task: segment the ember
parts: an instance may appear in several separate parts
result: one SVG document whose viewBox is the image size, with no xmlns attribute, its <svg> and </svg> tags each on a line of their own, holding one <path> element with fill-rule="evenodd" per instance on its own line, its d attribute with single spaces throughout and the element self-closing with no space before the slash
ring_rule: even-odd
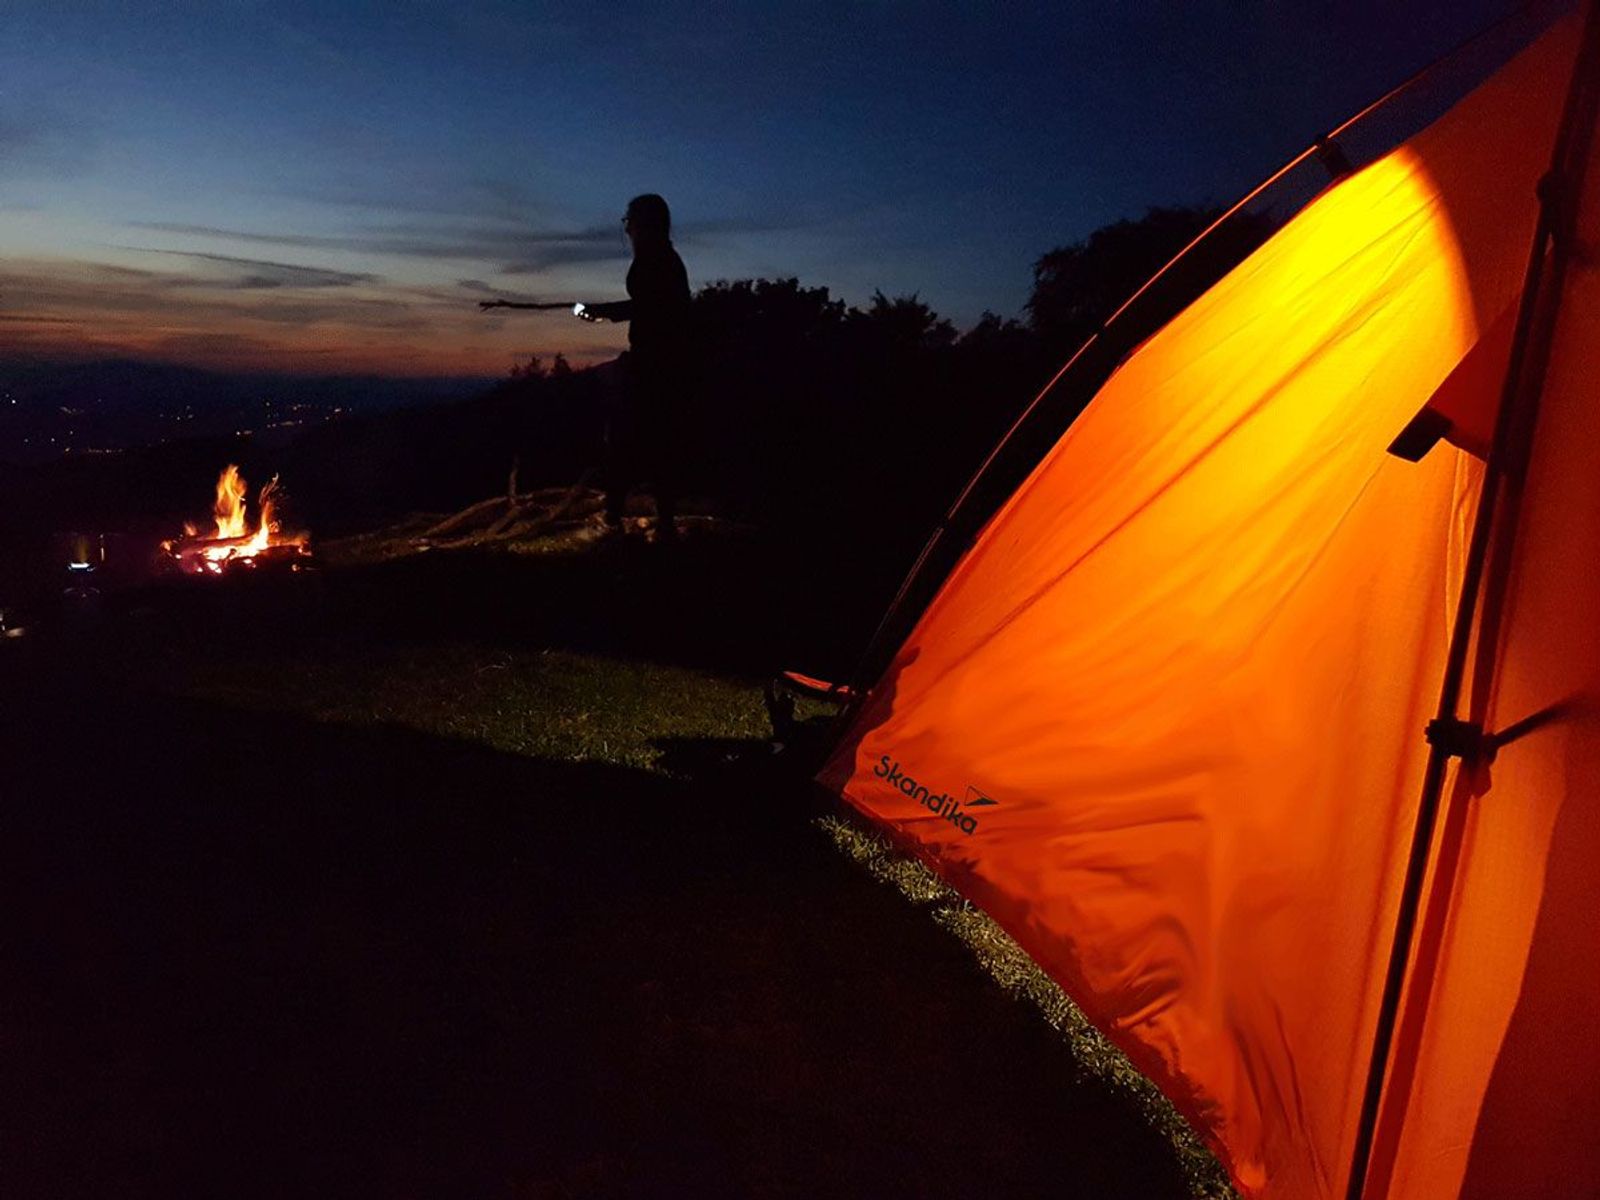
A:
<svg viewBox="0 0 1600 1200">
<path fill-rule="evenodd" d="M 236 465 L 229 464 L 218 479 L 214 507 L 215 533 L 203 536 L 194 524 L 185 522 L 184 537 L 163 542 L 162 549 L 182 572 L 190 574 L 218 574 L 237 566 L 253 568 L 260 563 L 286 563 L 296 571 L 311 554 L 307 532 L 283 532 L 275 513 L 279 489 L 276 475 L 260 490 L 257 499 L 257 518 L 252 532 L 246 514 L 247 486 Z"/>
</svg>

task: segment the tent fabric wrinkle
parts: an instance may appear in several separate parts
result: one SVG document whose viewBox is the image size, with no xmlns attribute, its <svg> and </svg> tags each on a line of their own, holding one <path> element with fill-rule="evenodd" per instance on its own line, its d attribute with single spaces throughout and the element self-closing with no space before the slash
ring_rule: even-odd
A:
<svg viewBox="0 0 1600 1200">
<path fill-rule="evenodd" d="M 864 694 L 820 779 L 989 912 L 1168 1095 L 1220 1155 L 1243 1195 L 1287 1199 L 1343 1197 L 1418 796 L 1482 462 L 1446 441 L 1409 463 L 1387 449 L 1423 408 L 1435 403 L 1469 447 L 1492 422 L 1525 260 L 1577 30 L 1560 23 L 1414 139 L 1330 187 L 1227 276 L 1131 355 L 975 538 L 877 683 Z M 1428 949 L 1441 957 L 1432 992 L 1416 992 L 1402 1040 L 1419 1058 L 1383 1151 L 1384 1197 L 1440 1200 L 1510 1167 L 1486 1150 L 1485 1116 L 1515 1120 L 1516 1071 L 1497 1055 L 1502 1036 L 1545 1045 L 1544 1013 L 1569 995 L 1573 966 L 1548 993 L 1516 990 L 1529 944 L 1558 962 L 1565 932 L 1547 932 L 1541 857 L 1587 837 L 1597 821 L 1558 800 L 1600 768 L 1592 726 L 1562 716 L 1507 745 L 1492 767 L 1490 792 L 1444 822 L 1460 877 L 1438 873 Z M 1600 355 L 1592 318 L 1556 343 L 1551 385 L 1567 389 L 1547 419 L 1562 448 L 1537 456 L 1522 522 L 1550 521 L 1520 555 L 1492 712 L 1504 727 L 1571 694 L 1600 695 L 1592 568 L 1600 549 L 1592 362 Z M 1582 515 L 1573 557 L 1551 541 L 1566 511 Z M 1526 627 L 1534 612 L 1575 649 L 1565 656 Z M 1590 314 L 1600 312 L 1591 266 L 1570 286 Z M 1497 918 L 1493 888 L 1511 889 L 1515 918 Z M 1495 1019 L 1463 1034 L 1485 1004 Z M 1474 960 L 1487 939 L 1491 970 Z M 1494 801 L 1518 795 L 1516 815 Z"/>
<path fill-rule="evenodd" d="M 1462 779 L 1448 801 L 1402 1023 L 1372 1178 L 1393 1194 L 1600 1195 L 1600 1149 L 1587 1125 L 1600 1080 L 1600 1033 L 1588 1018 L 1600 956 L 1600 907 L 1594 903 L 1593 864 L 1600 859 L 1600 703 L 1600 600 L 1593 571 L 1600 554 L 1600 413 L 1594 379 L 1600 351 L 1600 263 L 1580 248 L 1600 245 L 1600 172 L 1592 145 L 1573 180 L 1577 252 L 1545 311 L 1554 313 L 1549 360 L 1525 471 L 1514 471 L 1515 519 L 1503 521 L 1499 546 L 1509 565 L 1504 596 L 1485 606 L 1479 627 L 1478 663 L 1463 716 L 1481 726 L 1498 745 L 1493 759 Z M 1430 1142 L 1449 1139 L 1458 1152 L 1443 1161 Z M 1591 11 L 1588 38 L 1600 37 L 1600 16 Z"/>
</svg>

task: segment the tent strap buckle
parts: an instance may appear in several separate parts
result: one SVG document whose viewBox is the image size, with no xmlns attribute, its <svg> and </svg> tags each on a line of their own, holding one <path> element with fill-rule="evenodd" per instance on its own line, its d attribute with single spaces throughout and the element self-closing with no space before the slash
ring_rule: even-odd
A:
<svg viewBox="0 0 1600 1200">
<path fill-rule="evenodd" d="M 1325 135 L 1318 138 L 1314 145 L 1315 156 L 1327 171 L 1331 181 L 1338 182 L 1353 172 L 1353 167 L 1343 148 L 1329 136 Z"/>
<path fill-rule="evenodd" d="M 1426 727 L 1425 736 L 1428 743 L 1442 750 L 1447 756 L 1459 758 L 1468 763 L 1492 762 L 1497 748 L 1494 739 L 1485 733 L 1480 725 L 1457 718 L 1439 718 L 1430 721 Z"/>
</svg>

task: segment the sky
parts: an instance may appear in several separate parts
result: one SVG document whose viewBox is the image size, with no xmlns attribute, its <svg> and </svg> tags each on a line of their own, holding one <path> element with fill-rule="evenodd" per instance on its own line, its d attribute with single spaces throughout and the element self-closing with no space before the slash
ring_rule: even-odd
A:
<svg viewBox="0 0 1600 1200">
<path fill-rule="evenodd" d="M 648 190 L 666 195 L 692 282 L 791 275 L 852 302 L 913 293 L 964 328 L 986 311 L 1021 316 L 1038 256 L 1154 204 L 1227 203 L 1326 129 L 1515 6 L 1514 0 L 1234 0 L 1013 4 L 541 4 L 489 1 L 353 3 L 4 0 L 0 5 L 0 353 L 63 357 L 130 356 L 236 370 L 499 376 L 531 353 L 589 363 L 617 353 L 626 332 L 557 313 L 480 313 L 479 298 L 601 301 L 621 297 L 628 254 L 619 219 L 629 197 Z"/>
</svg>

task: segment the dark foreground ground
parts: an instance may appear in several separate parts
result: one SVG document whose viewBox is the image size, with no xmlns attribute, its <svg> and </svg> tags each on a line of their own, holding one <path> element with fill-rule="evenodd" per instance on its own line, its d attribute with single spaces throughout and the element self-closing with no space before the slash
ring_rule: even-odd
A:
<svg viewBox="0 0 1600 1200">
<path fill-rule="evenodd" d="M 88 628 L 1 645 L 0 820 L 0 1196 L 23 1197 L 1083 1196 L 1155 1198 L 1190 1194 L 1173 1151 L 1124 1096 L 1083 1075 L 1060 1035 L 976 968 L 959 943 L 840 855 L 814 824 L 820 806 L 803 779 L 735 719 L 697 720 L 696 706 L 759 701 L 728 663 L 751 649 L 729 630 L 718 568 L 694 549 L 674 566 L 467 559 L 338 572 L 289 598 L 178 590 L 108 607 Z M 631 624 L 629 654 L 717 662 L 703 694 L 691 674 L 644 675 L 598 655 L 604 628 L 643 605 L 658 621 Z M 633 750 L 608 722 L 632 712 Z"/>
</svg>

